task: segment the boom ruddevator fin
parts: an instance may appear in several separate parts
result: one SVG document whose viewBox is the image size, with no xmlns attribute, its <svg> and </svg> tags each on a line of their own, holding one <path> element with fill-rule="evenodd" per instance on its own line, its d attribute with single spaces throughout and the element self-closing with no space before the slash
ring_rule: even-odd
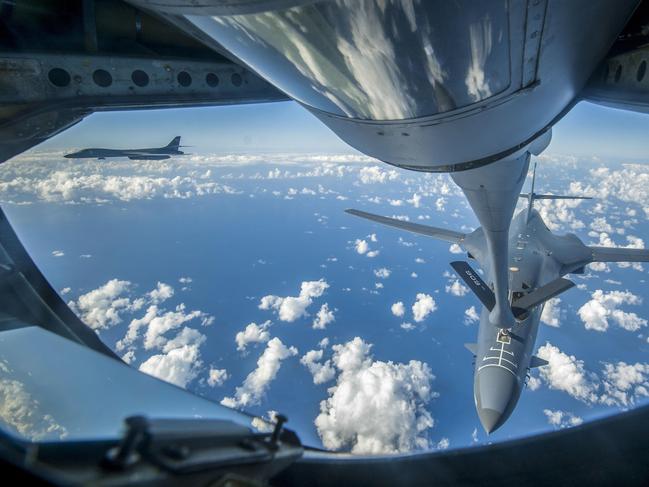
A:
<svg viewBox="0 0 649 487">
<path fill-rule="evenodd" d="M 548 283 L 525 295 L 512 303 L 512 311 L 517 318 L 536 306 L 547 301 L 571 288 L 575 286 L 575 283 L 565 278 L 558 278 Z"/>
<path fill-rule="evenodd" d="M 534 307 L 558 295 L 575 286 L 574 282 L 564 278 L 558 278 L 542 286 L 514 302 L 512 306 L 512 311 L 515 317 L 518 319 Z M 487 309 L 491 311 L 495 304 L 495 297 L 493 292 L 482 279 L 476 271 L 465 261 L 453 261 L 451 265 L 460 278 L 464 281 Z"/>
<path fill-rule="evenodd" d="M 543 366 L 548 365 L 549 362 L 535 355 L 536 356 L 532 356 L 529 367 L 534 368 Z"/>
<path fill-rule="evenodd" d="M 466 343 L 465 342 L 464 347 L 468 350 L 475 356 L 477 355 L 477 343 Z"/>
<path fill-rule="evenodd" d="M 491 311 L 495 305 L 495 297 L 494 293 L 487 285 L 473 268 L 466 261 L 453 261 L 450 264 L 458 275 L 469 287 L 487 309 Z"/>
<path fill-rule="evenodd" d="M 466 236 L 466 234 L 450 230 L 424 225 L 409 222 L 373 214 L 354 209 L 345 209 L 346 213 L 380 223 L 385 225 L 415 233 L 431 237 L 448 242 L 460 244 Z"/>
</svg>

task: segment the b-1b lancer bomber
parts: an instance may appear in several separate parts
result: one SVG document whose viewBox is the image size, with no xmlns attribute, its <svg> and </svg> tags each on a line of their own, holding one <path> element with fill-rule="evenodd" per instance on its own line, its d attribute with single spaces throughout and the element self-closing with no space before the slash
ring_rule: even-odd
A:
<svg viewBox="0 0 649 487">
<path fill-rule="evenodd" d="M 348 213 L 390 226 L 460 245 L 468 254 L 469 258 L 476 260 L 484 271 L 485 281 L 466 261 L 455 261 L 450 264 L 483 304 L 477 342 L 464 345 L 475 355 L 474 398 L 479 419 L 488 434 L 502 426 L 511 414 L 521 394 L 529 369 L 546 365 L 546 361 L 533 354 L 540 319 L 545 302 L 574 286 L 573 282 L 563 277 L 568 274 L 582 274 L 587 264 L 598 262 L 649 262 L 649 250 L 587 246 L 574 234 L 556 235 L 549 230 L 538 211 L 534 210 L 534 201 L 544 199 L 588 199 L 583 197 L 540 194 L 534 192 L 534 173 L 530 193 L 519 195 L 528 201 L 527 207 L 516 214 L 508 227 L 508 245 L 499 246 L 496 238 L 481 226 L 469 234 L 389 218 L 351 209 Z M 514 318 L 512 325 L 493 320 L 493 312 L 497 303 L 497 266 L 501 250 L 506 252 L 507 271 L 506 276 L 506 304 Z M 479 214 L 481 205 L 473 205 Z"/>
<path fill-rule="evenodd" d="M 184 152 L 179 150 L 181 137 L 176 135 L 170 143 L 163 147 L 154 148 L 132 149 L 117 149 L 93 148 L 83 149 L 77 152 L 67 154 L 63 157 L 72 159 L 89 158 L 93 158 L 101 160 L 112 157 L 127 157 L 132 160 L 164 160 L 176 155 L 186 155 Z"/>
</svg>

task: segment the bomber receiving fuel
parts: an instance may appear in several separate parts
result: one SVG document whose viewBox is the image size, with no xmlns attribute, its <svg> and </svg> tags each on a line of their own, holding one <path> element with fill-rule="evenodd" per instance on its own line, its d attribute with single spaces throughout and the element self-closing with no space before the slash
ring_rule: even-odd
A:
<svg viewBox="0 0 649 487">
<path fill-rule="evenodd" d="M 155 148 L 131 149 L 117 149 L 93 148 L 83 149 L 77 152 L 67 154 L 63 157 L 71 159 L 90 158 L 95 158 L 101 160 L 111 157 L 127 157 L 132 160 L 164 160 L 176 155 L 186 155 L 184 152 L 179 150 L 180 144 L 181 136 L 175 136 L 170 143 L 163 147 Z"/>
<path fill-rule="evenodd" d="M 508 251 L 506 255 L 508 287 L 507 306 L 514 318 L 514 323 L 491 322 L 490 316 L 496 306 L 495 287 L 495 270 L 489 257 L 490 251 L 499 252 L 506 249 L 492 249 L 485 228 L 481 227 L 469 234 L 388 218 L 356 210 L 347 210 L 348 213 L 387 225 L 460 245 L 483 269 L 488 285 L 468 263 L 463 261 L 451 262 L 452 266 L 483 304 L 477 342 L 465 345 L 475 356 L 474 387 L 474 398 L 479 419 L 486 432 L 490 433 L 503 425 L 514 409 L 524 386 L 529 369 L 546 365 L 546 361 L 533 354 L 540 319 L 545 302 L 574 286 L 573 282 L 562 277 L 567 274 L 582 274 L 586 265 L 595 262 L 649 262 L 649 250 L 585 246 L 575 234 L 555 235 L 546 226 L 541 216 L 533 207 L 535 199 L 588 199 L 582 197 L 538 194 L 534 193 L 534 174 L 530 193 L 519 195 L 528 200 L 528 207 L 518 212 L 510 222 L 508 235 Z"/>
</svg>

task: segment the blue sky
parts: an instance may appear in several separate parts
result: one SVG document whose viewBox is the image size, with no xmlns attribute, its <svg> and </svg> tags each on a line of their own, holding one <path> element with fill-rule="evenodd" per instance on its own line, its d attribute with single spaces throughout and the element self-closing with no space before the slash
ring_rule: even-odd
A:
<svg viewBox="0 0 649 487">
<path fill-rule="evenodd" d="M 482 433 L 473 405 L 471 357 L 462 344 L 474 341 L 478 329 L 466 313 L 478 301 L 457 287 L 448 262 L 457 259 L 447 244 L 381 227 L 343 213 L 348 206 L 463 231 L 475 227 L 475 218 L 448 176 L 408 173 L 354 154 L 312 116 L 292 102 L 266 105 L 166 111 L 98 114 L 0 168 L 0 200 L 21 239 L 50 282 L 103 339 L 134 366 L 219 402 L 225 400 L 265 418 L 280 410 L 308 444 L 373 453 L 462 446 L 523 436 L 540 431 L 567 426 L 643 403 L 649 389 L 646 284 L 646 269 L 601 266 L 576 279 L 577 285 L 550 309 L 537 343 L 555 366 L 546 373 L 535 371 L 513 417 L 490 438 Z M 560 233 L 574 232 L 587 243 L 642 246 L 649 237 L 649 166 L 622 166 L 625 161 L 645 160 L 647 117 L 581 104 L 556 127 L 550 154 L 540 157 L 538 190 L 597 196 L 593 203 L 541 202 L 539 208 L 550 228 Z M 163 161 L 75 161 L 61 158 L 62 152 L 76 146 L 137 147 L 163 145 L 175 135 L 183 135 L 194 156 Z M 392 386 L 383 403 L 372 409 L 377 383 Z M 428 302 L 428 313 L 418 322 L 411 306 L 417 301 Z M 393 313 L 392 304 L 403 302 L 403 316 Z M 328 323 L 313 328 L 320 313 Z M 346 387 L 355 392 L 350 399 L 341 393 Z"/>
<path fill-rule="evenodd" d="M 206 108 L 131 111 L 127 116 L 122 112 L 107 112 L 90 116 L 83 122 L 40 146 L 42 148 L 101 147 L 132 148 L 147 147 L 166 144 L 175 135 L 182 135 L 184 144 L 196 146 L 187 150 L 204 153 L 243 152 L 324 152 L 328 153 L 355 152 L 306 110 L 293 101 L 257 105 L 247 105 Z M 649 152 L 649 119 L 647 115 L 608 108 L 582 101 L 554 128 L 553 141 L 547 152 L 585 156 L 611 157 L 631 161 L 647 161 Z"/>
</svg>

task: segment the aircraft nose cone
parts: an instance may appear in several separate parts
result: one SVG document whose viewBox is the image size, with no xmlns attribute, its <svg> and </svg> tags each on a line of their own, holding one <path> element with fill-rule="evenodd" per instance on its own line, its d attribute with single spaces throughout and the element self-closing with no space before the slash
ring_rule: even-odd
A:
<svg viewBox="0 0 649 487">
<path fill-rule="evenodd" d="M 489 434 L 496 429 L 501 425 L 503 421 L 501 421 L 502 416 L 501 412 L 486 408 L 479 408 L 478 413 L 480 421 L 485 431 Z"/>
<path fill-rule="evenodd" d="M 498 366 L 493 366 L 484 368 L 477 373 L 474 388 L 474 392 L 477 411 L 481 423 L 483 427 L 488 434 L 494 431 L 501 426 L 509 417 L 517 401 L 520 392 L 517 379 L 510 371 Z"/>
</svg>

